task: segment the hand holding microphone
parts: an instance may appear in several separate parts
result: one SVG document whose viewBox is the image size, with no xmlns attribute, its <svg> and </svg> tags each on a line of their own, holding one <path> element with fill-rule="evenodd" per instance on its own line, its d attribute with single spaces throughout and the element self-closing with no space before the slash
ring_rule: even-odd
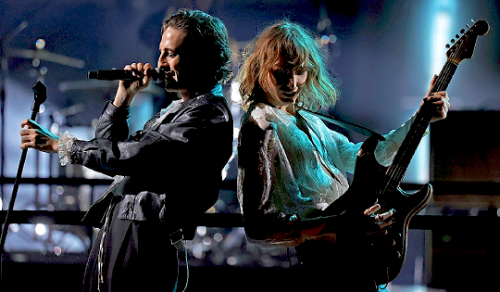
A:
<svg viewBox="0 0 500 292">
<path fill-rule="evenodd" d="M 142 64 L 144 63 L 132 63 L 132 64 L 125 66 L 123 70 L 114 69 L 110 70 L 106 70 L 88 71 L 88 79 L 107 80 L 121 80 L 115 99 L 113 103 L 116 107 L 126 106 L 126 107 L 130 106 L 136 94 L 147 87 L 151 81 L 164 87 L 168 78 L 173 76 L 175 73 L 164 68 L 156 68 L 152 69 L 150 63 Z"/>
<path fill-rule="evenodd" d="M 114 69 L 109 70 L 102 70 L 88 71 L 88 79 L 105 80 L 115 80 L 136 81 L 142 77 L 135 74 L 134 75 L 134 71 L 126 70 Z M 162 68 L 153 68 L 150 72 L 151 81 L 157 84 L 164 83 L 167 76 L 167 72 Z"/>
<path fill-rule="evenodd" d="M 89 73 L 89 77 L 100 77 L 101 80 L 120 80 L 119 85 L 113 104 L 117 107 L 130 107 L 136 94 L 148 87 L 151 80 L 151 63 L 142 64 L 144 63 L 132 63 L 132 64 L 125 66 L 123 70 L 105 70 L 109 73 L 104 75 L 107 79 L 103 79 L 102 74 L 94 73 Z M 113 73 L 109 72 L 116 71 Z"/>
</svg>

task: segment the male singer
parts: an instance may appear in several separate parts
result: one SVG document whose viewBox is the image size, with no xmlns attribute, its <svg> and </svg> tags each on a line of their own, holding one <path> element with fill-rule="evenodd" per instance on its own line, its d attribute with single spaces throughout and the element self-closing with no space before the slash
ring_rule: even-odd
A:
<svg viewBox="0 0 500 292">
<path fill-rule="evenodd" d="M 174 243 L 183 237 L 179 233 L 184 218 L 206 211 L 215 203 L 218 197 L 222 170 L 232 153 L 233 128 L 231 115 L 222 93 L 222 86 L 229 78 L 230 51 L 226 27 L 219 19 L 200 11 L 181 10 L 165 20 L 162 26 L 162 37 L 159 47 L 158 67 L 164 71 L 167 92 L 176 92 L 180 100 L 176 101 L 149 120 L 141 131 L 129 136 L 128 120 L 130 113 L 130 106 L 138 92 L 146 88 L 151 80 L 151 64 L 133 63 L 124 67 L 139 77 L 134 81 L 121 81 L 114 100 L 107 103 L 99 120 L 94 139 L 89 141 L 81 141 L 65 133 L 58 139 L 51 138 L 47 131 L 29 120 L 22 121 L 21 148 L 33 148 L 45 152 L 58 153 L 62 163 L 78 164 L 115 177 L 115 181 L 107 192 L 89 210 L 83 220 L 101 229 L 90 254 L 84 279 L 84 291 L 172 291 L 177 284 L 178 264 L 177 252 Z"/>
</svg>

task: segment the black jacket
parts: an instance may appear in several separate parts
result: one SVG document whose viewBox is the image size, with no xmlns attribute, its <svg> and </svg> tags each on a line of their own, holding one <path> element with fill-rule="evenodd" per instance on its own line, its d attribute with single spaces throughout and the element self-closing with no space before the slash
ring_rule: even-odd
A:
<svg viewBox="0 0 500 292">
<path fill-rule="evenodd" d="M 102 226 L 104 215 L 111 201 L 118 196 L 123 203 L 120 212 L 120 219 L 144 221 L 149 220 L 160 220 L 172 224 L 181 221 L 183 217 L 207 211 L 217 200 L 221 181 L 221 172 L 232 154 L 233 123 L 230 111 L 219 84 L 211 93 L 199 95 L 185 102 L 175 101 L 165 110 L 159 113 L 144 125 L 144 129 L 130 136 L 128 124 L 129 110 L 117 108 L 109 101 L 99 120 L 94 140 L 88 141 L 75 141 L 71 149 L 71 163 L 79 164 L 108 175 L 115 176 L 115 182 L 97 202 L 92 205 L 84 218 L 84 222 L 97 227 Z"/>
</svg>

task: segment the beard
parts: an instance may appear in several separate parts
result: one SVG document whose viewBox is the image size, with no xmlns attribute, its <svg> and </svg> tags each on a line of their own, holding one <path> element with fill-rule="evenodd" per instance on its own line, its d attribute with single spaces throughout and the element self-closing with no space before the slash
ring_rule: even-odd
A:
<svg viewBox="0 0 500 292">
<path fill-rule="evenodd" d="M 170 92 L 175 91 L 179 89 L 181 89 L 181 87 L 177 81 L 172 77 L 169 77 L 165 79 L 163 86 L 165 90 Z"/>
<path fill-rule="evenodd" d="M 189 66 L 189 70 L 184 70 L 180 72 L 175 70 L 168 71 L 165 76 L 164 81 L 161 86 L 168 92 L 177 93 L 181 93 L 187 91 L 196 92 L 200 93 L 208 90 L 209 91 L 215 86 L 216 82 L 213 76 L 215 74 L 212 72 L 208 72 L 204 71 L 198 67 L 193 68 Z"/>
</svg>

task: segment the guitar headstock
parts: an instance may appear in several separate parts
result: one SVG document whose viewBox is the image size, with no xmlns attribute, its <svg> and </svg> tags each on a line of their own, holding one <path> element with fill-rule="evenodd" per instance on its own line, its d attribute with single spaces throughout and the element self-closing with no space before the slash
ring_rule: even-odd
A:
<svg viewBox="0 0 500 292">
<path fill-rule="evenodd" d="M 477 40 L 478 36 L 482 35 L 486 35 L 490 30 L 490 26 L 488 22 L 484 20 L 478 20 L 471 26 L 467 25 L 468 29 L 465 33 L 465 29 L 461 29 L 462 36 L 457 35 L 458 40 L 455 42 L 454 38 L 452 41 L 453 45 L 446 53 L 448 60 L 457 64 L 458 64 L 465 59 L 469 59 L 472 57 Z M 449 47 L 449 45 L 446 46 Z"/>
</svg>

